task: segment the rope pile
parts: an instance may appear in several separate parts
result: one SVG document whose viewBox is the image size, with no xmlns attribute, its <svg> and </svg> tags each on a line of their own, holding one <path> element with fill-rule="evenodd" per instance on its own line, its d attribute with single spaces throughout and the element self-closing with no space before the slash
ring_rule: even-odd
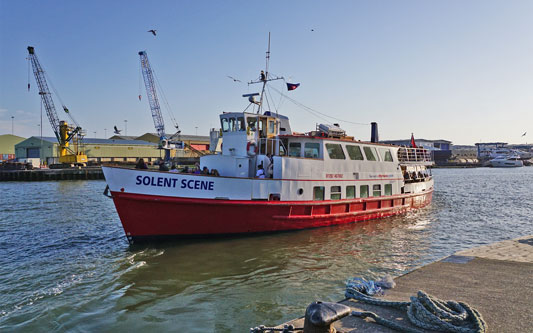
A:
<svg viewBox="0 0 533 333">
<path fill-rule="evenodd" d="M 406 311 L 409 319 L 412 324 L 423 329 L 444 332 L 471 333 L 483 333 L 487 332 L 487 326 L 480 313 L 475 309 L 463 302 L 447 301 L 443 301 L 428 294 L 422 291 L 418 291 L 417 296 L 412 296 L 409 302 L 395 302 L 383 300 L 366 295 L 352 286 L 348 286 L 345 295 L 348 298 L 352 298 L 368 304 L 391 307 Z M 353 311 L 350 315 L 364 318 L 371 317 L 378 323 L 398 331 L 420 333 L 422 330 L 408 328 L 397 324 L 396 322 L 385 319 L 372 312 L 361 312 Z"/>
</svg>

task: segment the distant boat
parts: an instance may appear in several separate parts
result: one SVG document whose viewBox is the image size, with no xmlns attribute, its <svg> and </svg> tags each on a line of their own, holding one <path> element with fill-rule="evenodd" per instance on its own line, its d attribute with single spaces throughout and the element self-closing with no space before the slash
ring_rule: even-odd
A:
<svg viewBox="0 0 533 333">
<path fill-rule="evenodd" d="M 522 159 L 521 161 L 519 156 L 502 155 L 490 160 L 488 162 L 490 166 L 495 167 L 521 167 L 524 165 Z"/>
</svg>

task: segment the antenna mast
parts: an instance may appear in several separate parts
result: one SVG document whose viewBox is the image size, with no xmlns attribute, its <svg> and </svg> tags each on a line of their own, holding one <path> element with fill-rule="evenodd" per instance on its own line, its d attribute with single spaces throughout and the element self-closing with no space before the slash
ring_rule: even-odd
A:
<svg viewBox="0 0 533 333">
<path fill-rule="evenodd" d="M 265 71 L 261 71 L 261 75 L 258 81 L 252 81 L 247 84 L 263 83 L 259 105 L 257 112 L 258 115 L 262 110 L 264 95 L 267 82 L 276 80 L 285 79 L 282 77 L 269 78 L 269 74 L 268 69 L 269 69 L 270 51 L 270 45 L 271 35 L 269 31 L 268 40 L 268 46 L 266 54 L 266 62 Z"/>
</svg>

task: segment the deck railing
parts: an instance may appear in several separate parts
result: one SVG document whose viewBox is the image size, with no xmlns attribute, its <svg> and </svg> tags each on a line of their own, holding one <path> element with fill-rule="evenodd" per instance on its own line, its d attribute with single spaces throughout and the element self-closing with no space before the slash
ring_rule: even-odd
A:
<svg viewBox="0 0 533 333">
<path fill-rule="evenodd" d="M 398 151 L 398 159 L 400 163 L 412 162 L 420 162 L 433 163 L 431 152 L 423 148 L 415 148 L 401 147 Z"/>
</svg>

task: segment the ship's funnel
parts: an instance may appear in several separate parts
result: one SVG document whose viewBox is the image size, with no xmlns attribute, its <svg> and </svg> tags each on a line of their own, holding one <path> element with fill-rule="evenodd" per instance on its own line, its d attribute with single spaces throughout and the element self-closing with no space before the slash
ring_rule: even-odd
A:
<svg viewBox="0 0 533 333">
<path fill-rule="evenodd" d="M 376 122 L 372 122 L 371 125 L 371 142 L 375 143 L 379 142 L 378 128 L 378 124 Z"/>
</svg>

